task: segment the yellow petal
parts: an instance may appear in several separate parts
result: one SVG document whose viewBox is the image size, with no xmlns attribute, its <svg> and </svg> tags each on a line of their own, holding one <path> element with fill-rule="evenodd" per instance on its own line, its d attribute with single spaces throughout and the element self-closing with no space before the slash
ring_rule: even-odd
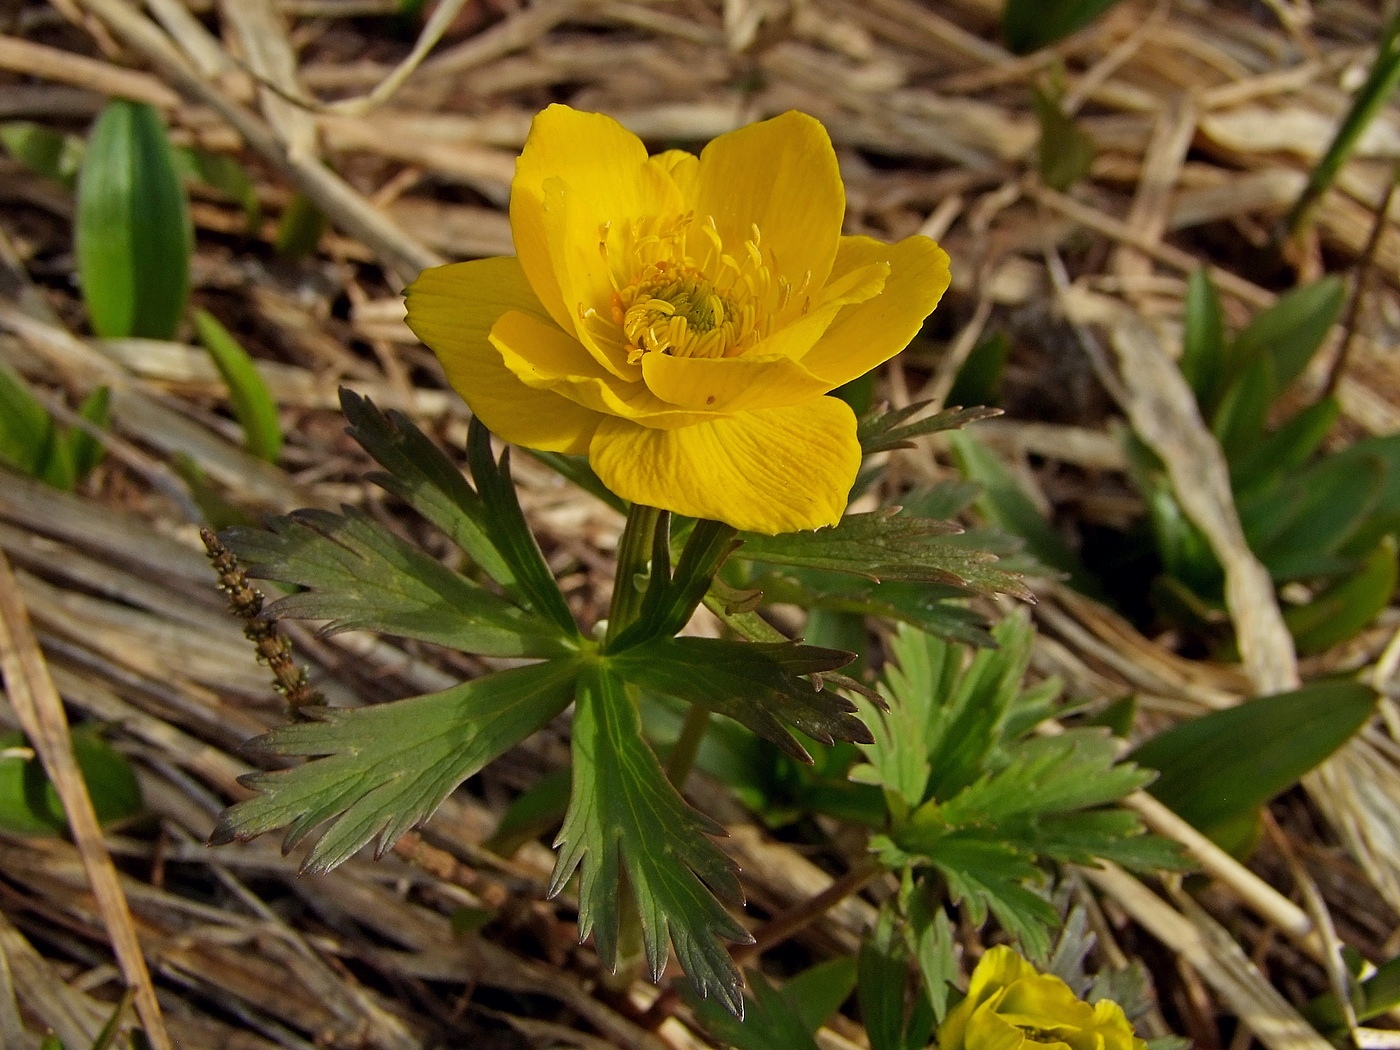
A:
<svg viewBox="0 0 1400 1050">
<path fill-rule="evenodd" d="M 772 535 L 835 524 L 843 513 L 860 461 L 855 418 L 849 407 L 835 398 L 824 397 L 804 405 L 755 411 L 670 430 L 651 429 L 620 419 L 607 419 L 600 425 L 589 452 L 590 463 L 606 485 L 623 498 L 683 514 L 722 521 L 744 530 Z"/>
<path fill-rule="evenodd" d="M 1023 1050 L 1029 1041 L 1022 1030 L 1006 1022 L 988 1007 L 985 1006 L 975 1011 L 968 1023 L 961 1050 Z M 943 1042 L 940 1036 L 939 1050 L 954 1050 L 951 1046 Z M 1054 1050 L 1058 1044 L 1050 1043 L 1043 1050 Z M 1038 1044 L 1033 1044 L 1036 1050 L 1042 1050 Z"/>
<path fill-rule="evenodd" d="M 601 416 L 550 391 L 534 389 L 522 383 L 506 366 L 489 341 L 489 332 L 500 316 L 513 311 L 548 324 L 547 314 L 534 294 L 517 259 L 506 257 L 451 264 L 424 271 L 406 291 L 409 328 L 436 353 L 452 385 L 486 426 L 504 440 L 530 448 L 574 454 L 585 453 Z"/>
<path fill-rule="evenodd" d="M 855 268 L 838 276 L 834 274 L 832 280 L 817 293 L 815 305 L 801 304 L 798 312 L 752 349 L 750 353 L 778 355 L 803 360 L 847 306 L 862 303 L 880 294 L 886 282 L 890 266 L 882 261 Z M 836 384 L 827 382 L 826 389 L 832 389 Z"/>
<path fill-rule="evenodd" d="M 698 410 L 737 411 L 760 407 L 777 407 L 808 402 L 829 392 L 830 386 L 787 357 L 743 355 L 735 358 L 676 358 L 667 354 L 649 353 L 643 357 L 642 368 L 646 384 L 659 398 L 672 404 Z"/>
<path fill-rule="evenodd" d="M 1036 977 L 1037 973 L 1033 965 L 1007 946 L 995 946 L 983 955 L 970 978 L 966 1002 L 971 1002 L 974 1007 L 1006 989 L 1019 980 Z"/>
<path fill-rule="evenodd" d="M 879 295 L 844 309 L 801 361 L 808 370 L 830 382 L 833 388 L 863 375 L 901 351 L 919 331 L 924 319 L 939 302 L 950 281 L 948 256 L 933 240 L 917 235 L 890 245 L 865 237 L 843 237 L 833 272 L 833 282 L 838 274 L 883 261 L 889 264 L 889 274 Z"/>
<path fill-rule="evenodd" d="M 811 116 L 790 111 L 772 119 L 756 123 L 718 137 L 700 153 L 694 209 L 701 219 L 712 215 L 727 252 L 738 254 L 756 224 L 761 232 L 763 255 L 776 277 L 783 276 L 795 287 L 800 286 L 809 271 L 811 288 L 824 286 L 836 255 L 845 208 L 845 195 L 834 151 L 824 127 Z"/>
<path fill-rule="evenodd" d="M 490 331 L 490 342 L 507 368 L 524 384 L 535 390 L 549 390 L 593 411 L 641 421 L 652 427 L 674 427 L 698 422 L 709 417 L 700 413 L 678 410 L 675 405 L 664 403 L 640 381 L 630 383 L 620 380 L 599 365 L 578 341 L 545 318 L 523 311 L 509 311 L 500 317 Z"/>
<path fill-rule="evenodd" d="M 623 222 L 679 210 L 680 193 L 665 172 L 649 163 L 644 143 L 612 118 L 600 114 L 580 112 L 563 105 L 551 105 L 534 118 L 512 182 L 510 216 L 517 254 L 533 288 L 557 324 L 567 332 L 575 331 L 579 301 L 559 256 L 560 247 L 586 245 L 597 259 L 600 231 L 608 222 Z M 547 186 L 559 179 L 567 206 L 567 233 L 562 239 L 550 230 L 545 217 Z"/>
<path fill-rule="evenodd" d="M 672 149 L 651 157 L 651 163 L 660 167 L 667 172 L 675 183 L 688 207 L 693 206 L 697 191 L 699 158 L 685 150 Z"/>
</svg>

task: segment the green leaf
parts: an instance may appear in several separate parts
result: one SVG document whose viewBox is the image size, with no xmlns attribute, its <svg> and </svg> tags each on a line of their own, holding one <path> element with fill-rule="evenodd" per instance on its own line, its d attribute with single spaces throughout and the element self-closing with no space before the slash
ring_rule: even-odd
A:
<svg viewBox="0 0 1400 1050">
<path fill-rule="evenodd" d="M 1255 810 L 1327 758 L 1369 720 L 1375 710 L 1376 694 L 1371 688 L 1349 681 L 1324 681 L 1287 693 L 1259 698 L 1182 723 L 1144 742 L 1130 756 L 1132 761 L 1161 772 L 1148 791 L 1208 836 L 1224 823 Z"/>
<path fill-rule="evenodd" d="M 607 505 L 625 515 L 628 509 L 628 503 L 607 488 L 592 469 L 586 456 L 576 456 L 531 449 L 528 454 Z"/>
<path fill-rule="evenodd" d="M 101 463 L 106 451 L 101 442 L 81 428 L 73 427 L 68 432 L 68 444 L 76 480 L 84 478 Z M 111 427 L 110 390 L 105 386 L 99 386 L 88 395 L 78 408 L 78 417 L 105 431 Z"/>
<path fill-rule="evenodd" d="M 1327 396 L 1307 406 L 1250 450 L 1245 450 L 1230 463 L 1233 488 L 1238 493 L 1247 492 L 1252 486 L 1275 484 L 1301 468 L 1313 457 L 1340 414 L 1340 406 L 1335 397 Z"/>
<path fill-rule="evenodd" d="M 64 437 L 45 406 L 36 398 L 25 381 L 10 369 L 4 361 L 0 361 L 0 462 L 8 463 L 20 471 L 57 488 L 68 490 L 73 487 L 76 479 L 71 454 L 71 445 Z"/>
<path fill-rule="evenodd" d="M 1038 161 L 1041 178 L 1050 188 L 1063 192 L 1087 176 L 1095 156 L 1095 146 L 1092 139 L 1062 108 L 1058 94 L 1032 86 L 1032 101 L 1040 129 Z"/>
<path fill-rule="evenodd" d="M 945 400 L 949 405 L 993 405 L 998 400 L 1000 385 L 1011 346 L 1009 338 L 1003 333 L 997 332 L 983 339 L 975 346 L 959 369 Z"/>
<path fill-rule="evenodd" d="M 1272 360 L 1267 356 L 1258 356 L 1243 367 L 1226 389 L 1212 420 L 1212 430 L 1228 460 L 1235 460 L 1249 454 L 1262 443 L 1269 412 L 1276 388 Z"/>
<path fill-rule="evenodd" d="M 72 187 L 76 180 L 86 146 L 81 139 L 29 121 L 11 121 L 0 124 L 0 143 L 11 156 L 39 175 Z"/>
<path fill-rule="evenodd" d="M 721 1005 L 698 998 L 690 981 L 682 986 L 682 994 L 708 1032 L 725 1046 L 743 1050 L 817 1050 L 817 1045 L 803 1015 L 803 1002 L 790 986 L 777 990 L 758 970 L 748 970 L 748 994 L 743 997 L 744 1009 L 730 1013 Z"/>
<path fill-rule="evenodd" d="M 1368 625 L 1390 604 L 1397 584 L 1397 558 L 1395 537 L 1387 535 L 1366 557 L 1357 571 L 1336 581 L 1304 605 L 1287 607 L 1283 619 L 1293 634 L 1300 655 L 1320 654 L 1353 637 Z"/>
<path fill-rule="evenodd" d="M 1282 296 L 1271 306 L 1260 312 L 1229 346 L 1225 355 L 1227 380 L 1236 378 L 1258 360 L 1270 360 L 1272 374 L 1267 402 L 1282 393 L 1303 370 L 1324 342 L 1330 328 L 1338 319 L 1346 294 L 1346 285 L 1338 276 L 1330 276 L 1311 284 L 1294 289 Z"/>
<path fill-rule="evenodd" d="M 1384 463 L 1375 458 L 1326 458 L 1288 476 L 1277 490 L 1239 501 L 1241 523 L 1249 543 L 1277 581 L 1333 574 L 1347 569 L 1351 562 L 1335 557 L 1342 545 L 1364 525 L 1382 497 L 1386 480 Z"/>
<path fill-rule="evenodd" d="M 503 857 L 512 857 L 522 845 L 561 823 L 567 810 L 570 794 L 571 774 L 569 768 L 561 768 L 545 774 L 535 785 L 518 796 L 507 808 L 491 837 L 483 843 L 484 847 Z"/>
<path fill-rule="evenodd" d="M 1400 1006 L 1400 955 L 1377 967 L 1373 973 L 1355 987 L 1353 1007 L 1356 1020 L 1362 1023 L 1371 1020 Z M 1311 1001 L 1302 1011 L 1305 1017 L 1326 1035 L 1346 1033 L 1348 1022 L 1333 993 L 1328 993 Z"/>
<path fill-rule="evenodd" d="M 803 676 L 837 669 L 850 662 L 851 653 L 790 643 L 757 643 L 695 637 L 657 638 L 609 657 L 610 666 L 624 680 L 660 694 L 672 696 L 733 718 L 799 761 L 810 762 L 811 758 L 786 727 L 792 727 L 821 742 L 871 740 L 868 729 L 854 714 L 855 704 L 835 691 L 818 688 Z"/>
<path fill-rule="evenodd" d="M 981 407 L 945 409 L 913 423 L 907 422 L 933 403 L 927 400 L 911 404 L 903 408 L 880 413 L 868 414 L 860 418 L 857 435 L 864 455 L 868 456 L 881 451 L 913 447 L 913 439 L 923 435 L 959 429 L 970 423 L 1000 415 L 1001 409 Z"/>
<path fill-rule="evenodd" d="M 279 220 L 274 246 L 277 255 L 290 259 L 299 259 L 310 255 L 316 251 L 321 237 L 326 228 L 326 217 L 306 194 L 298 192 L 292 198 Z"/>
<path fill-rule="evenodd" d="M 1031 595 L 1018 577 L 994 567 L 996 556 L 945 542 L 949 536 L 961 530 L 956 524 L 898 515 L 892 508 L 875 512 L 849 515 L 831 529 L 769 536 L 744 535 L 743 557 L 752 561 L 854 574 L 873 581 L 898 580 L 949 584 L 981 592 L 1001 592 L 1029 599 Z"/>
<path fill-rule="evenodd" d="M 277 580 L 310 588 L 275 601 L 266 611 L 272 616 L 330 620 L 322 634 L 365 629 L 415 638 L 482 655 L 508 657 L 549 657 L 570 653 L 574 647 L 555 627 L 453 571 L 354 508 L 347 508 L 344 516 L 312 508 L 269 520 L 269 529 L 232 528 L 224 533 L 224 540 L 256 578 Z"/>
<path fill-rule="evenodd" d="M 1130 476 L 1146 504 L 1154 543 L 1167 574 L 1195 594 L 1214 595 L 1223 586 L 1223 571 L 1208 540 L 1181 507 L 1164 466 L 1157 454 L 1130 431 L 1124 430 L 1124 446 L 1129 462 Z"/>
<path fill-rule="evenodd" d="M 995 455 L 969 435 L 955 433 L 948 436 L 950 447 L 963 473 L 983 486 L 976 506 L 992 523 L 1024 540 L 1030 553 L 1042 564 L 1065 574 L 1073 588 L 1092 597 L 1101 596 L 1101 590 L 1080 559 L 1058 531 L 1042 517 L 1038 509 Z"/>
<path fill-rule="evenodd" d="M 226 809 L 210 840 L 216 844 L 248 839 L 287 825 L 283 850 L 290 851 L 315 828 L 326 829 L 301 866 L 305 873 L 329 872 L 373 839 L 381 856 L 407 830 L 426 819 L 457 785 L 561 712 L 571 701 L 579 664 L 568 660 L 542 663 L 487 675 L 437 693 L 365 708 L 304 707 L 303 713 L 314 720 L 281 727 L 247 744 L 249 751 L 272 756 L 311 756 L 313 760 L 293 768 L 250 774 L 240 781 L 260 794 Z"/>
<path fill-rule="evenodd" d="M 68 824 L 64 808 L 40 761 L 19 731 L 0 735 L 0 830 L 19 835 L 59 835 L 67 832 Z M 73 751 L 100 823 L 104 825 L 129 818 L 139 813 L 142 807 L 139 785 L 128 759 L 109 745 L 96 730 L 84 727 L 72 733 Z"/>
<path fill-rule="evenodd" d="M 933 1010 L 936 1023 L 942 1023 L 947 1013 L 949 993 L 958 977 L 957 940 L 941 900 L 935 905 L 921 880 L 912 885 L 907 906 L 906 940 L 909 944 L 923 980 L 925 994 Z"/>
<path fill-rule="evenodd" d="M 78 181 L 76 228 L 78 271 L 93 330 L 103 338 L 138 337 L 169 339 L 175 334 L 187 300 L 193 235 L 184 191 L 160 114 L 150 105 L 115 98 L 102 111 L 91 133 Z"/>
<path fill-rule="evenodd" d="M 1179 368 L 1194 392 L 1203 416 L 1212 416 L 1221 391 L 1225 333 L 1222 307 L 1218 291 L 1207 270 L 1203 268 L 1191 272 L 1184 307 L 1183 347 Z"/>
<path fill-rule="evenodd" d="M 198 148 L 182 147 L 176 150 L 177 161 L 186 177 L 213 189 L 241 206 L 244 210 L 248 232 L 255 233 L 260 225 L 262 213 L 256 187 L 241 163 L 229 154 L 213 152 Z"/>
<path fill-rule="evenodd" d="M 214 316 L 202 309 L 196 309 L 193 318 L 200 341 L 205 346 L 228 387 L 233 414 L 243 428 L 246 448 L 254 456 L 275 463 L 280 455 L 283 437 L 276 404 L 249 354 Z"/>
<path fill-rule="evenodd" d="M 876 925 L 867 935 L 861 946 L 858 965 L 858 981 L 861 1015 L 872 1050 L 923 1050 L 934 1028 L 934 1013 L 925 993 L 922 981 L 913 983 L 907 945 L 896 926 L 894 911 L 886 905 L 878 914 Z"/>
<path fill-rule="evenodd" d="M 814 1035 L 849 997 L 857 982 L 857 962 L 849 957 L 839 956 L 814 965 L 795 976 L 783 988 L 784 995 L 796 1008 L 806 1030 Z"/>
<path fill-rule="evenodd" d="M 368 475 L 370 479 L 393 495 L 405 501 L 447 535 L 468 557 L 516 600 L 527 605 L 529 600 L 513 568 L 496 548 L 484 503 L 453 462 L 406 417 L 398 412 L 383 413 L 370 400 L 342 387 L 340 393 L 342 410 L 350 424 L 347 431 L 387 472 Z"/>
<path fill-rule="evenodd" d="M 580 676 L 573 726 L 573 786 L 569 811 L 557 844 L 561 847 L 550 891 L 557 894 L 581 865 L 579 928 L 584 938 L 593 930 L 600 962 L 611 970 L 617 964 L 620 911 L 618 893 L 624 876 L 634 895 L 653 979 L 659 978 L 668 956 L 668 936 L 686 973 L 703 999 L 713 994 L 733 1014 L 741 1013 L 740 976 L 720 938 L 747 943 L 753 939 L 716 897 L 738 904 L 743 896 L 731 862 L 706 836 L 723 834 L 723 827 L 689 807 L 668 781 L 656 757 L 643 738 L 637 707 L 624 682 L 604 663 L 587 664 Z"/>
<path fill-rule="evenodd" d="M 488 430 L 474 416 L 469 426 L 468 447 L 468 463 L 480 499 L 481 523 L 491 544 L 508 566 L 516 585 L 533 609 L 559 626 L 565 633 L 577 636 L 577 627 L 567 603 L 525 519 L 517 498 L 509 466 L 509 448 L 503 450 L 499 460 L 493 457 Z"/>
<path fill-rule="evenodd" d="M 608 652 L 619 652 L 653 638 L 669 638 L 683 628 L 710 589 L 720 567 L 741 543 L 732 527 L 716 521 L 698 520 L 686 540 L 674 572 L 670 572 L 669 515 L 663 513 L 653 537 L 650 575 L 636 620 L 607 644 Z"/>
<path fill-rule="evenodd" d="M 1018 54 L 1028 54 L 1068 36 L 1086 26 L 1114 4 L 1117 0 L 1007 0 L 1003 16 L 1003 31 L 1009 47 Z"/>
</svg>

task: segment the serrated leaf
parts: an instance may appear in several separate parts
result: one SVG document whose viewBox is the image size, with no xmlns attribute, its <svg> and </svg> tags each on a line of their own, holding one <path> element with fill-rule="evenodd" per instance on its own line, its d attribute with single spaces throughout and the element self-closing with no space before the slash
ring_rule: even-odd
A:
<svg viewBox="0 0 1400 1050">
<path fill-rule="evenodd" d="M 225 542 L 256 578 L 276 580 L 310 588 L 275 601 L 266 611 L 272 616 L 330 620 L 322 633 L 364 629 L 415 638 L 483 655 L 521 657 L 560 656 L 574 649 L 557 628 L 451 570 L 357 510 L 347 507 L 344 515 L 311 508 L 269 520 L 268 529 L 233 528 L 224 533 Z"/>
<path fill-rule="evenodd" d="M 1222 307 L 1218 291 L 1207 270 L 1199 268 L 1190 274 L 1184 308 L 1183 347 L 1179 367 L 1194 393 L 1203 415 L 1212 415 L 1221 391 L 1225 332 Z"/>
<path fill-rule="evenodd" d="M 1347 681 L 1317 682 L 1295 691 L 1259 698 L 1185 722 L 1144 742 L 1129 756 L 1133 762 L 1161 772 L 1149 789 L 1153 795 L 1207 835 L 1228 821 L 1255 810 L 1332 754 L 1369 720 L 1376 707 L 1376 692 L 1365 685 Z"/>
<path fill-rule="evenodd" d="M 948 408 L 912 423 L 908 422 L 933 403 L 928 400 L 914 403 L 899 409 L 865 415 L 859 420 L 857 436 L 865 456 L 881 451 L 912 447 L 913 438 L 934 433 L 959 429 L 973 422 L 1001 415 L 1001 409 L 984 407 Z"/>
<path fill-rule="evenodd" d="M 865 724 L 853 714 L 856 704 L 833 690 L 818 690 L 804 675 L 834 670 L 850 662 L 851 653 L 791 643 L 754 643 L 695 637 L 658 638 L 609 657 L 610 665 L 622 679 L 662 695 L 669 695 L 733 718 L 799 761 L 810 762 L 811 758 L 786 727 L 792 727 L 827 745 L 836 740 L 867 741 L 871 738 Z"/>
<path fill-rule="evenodd" d="M 340 403 L 349 425 L 347 431 L 387 472 L 368 475 L 370 479 L 393 495 L 405 501 L 437 527 L 500 586 L 524 603 L 526 599 L 514 571 L 493 544 L 481 498 L 447 456 L 402 413 L 381 411 L 371 400 L 341 387 Z"/>
<path fill-rule="evenodd" d="M 561 712 L 571 700 L 579 665 L 571 661 L 553 661 L 490 674 L 440 692 L 371 707 L 352 709 L 317 707 L 302 709 L 314 720 L 281 727 L 247 745 L 251 752 L 279 756 L 311 756 L 313 760 L 294 768 L 250 774 L 241 781 L 260 793 L 226 810 L 210 839 L 215 844 L 247 839 L 286 825 L 284 849 L 289 851 L 309 833 L 324 825 L 325 832 L 302 864 L 303 872 L 328 872 L 373 840 L 382 855 L 407 829 L 426 820 L 457 785 Z"/>
<path fill-rule="evenodd" d="M 573 726 L 574 777 L 569 811 L 557 843 L 560 850 L 550 891 L 557 894 L 580 867 L 580 936 L 593 932 L 600 960 L 610 969 L 617 965 L 620 910 L 617 893 L 625 875 L 637 905 L 645 947 L 653 978 L 659 977 L 668 956 L 668 939 L 701 998 L 715 997 L 734 1015 L 742 1012 L 739 974 L 720 938 L 748 943 L 752 938 L 717 898 L 739 904 L 743 896 L 731 862 L 706 836 L 724 834 L 722 827 L 688 806 L 667 779 L 658 760 L 642 736 L 638 710 L 623 681 L 599 661 L 586 666 L 580 676 Z"/>
<path fill-rule="evenodd" d="M 250 355 L 215 317 L 203 309 L 196 309 L 193 319 L 200 341 L 208 351 L 229 390 L 230 402 L 234 416 L 243 429 L 245 445 L 250 453 L 275 464 L 280 455 L 283 437 L 276 404 Z"/>
<path fill-rule="evenodd" d="M 102 111 L 90 135 L 78 180 L 75 234 L 79 276 L 93 329 L 101 338 L 141 337 L 167 340 L 175 334 L 187 300 L 193 235 L 184 191 L 160 114 L 150 105 L 115 98 Z"/>
<path fill-rule="evenodd" d="M 681 630 L 709 591 L 720 567 L 740 545 L 735 528 L 716 521 L 702 520 L 696 522 L 686 539 L 673 574 L 670 567 L 669 516 L 663 514 L 653 538 L 649 580 L 635 621 L 607 643 L 608 652 L 620 652 L 654 638 L 669 638 Z"/>
<path fill-rule="evenodd" d="M 996 556 L 943 542 L 945 538 L 961 530 L 953 523 L 908 517 L 888 510 L 846 516 L 834 528 L 768 537 L 745 534 L 744 558 L 758 562 L 848 573 L 874 580 L 901 580 L 951 584 L 982 592 L 1001 592 L 1027 599 L 1032 597 L 1019 578 L 994 566 Z"/>
<path fill-rule="evenodd" d="M 1007 0 L 1003 15 L 1003 31 L 1009 47 L 1018 54 L 1028 54 L 1070 35 L 1087 25 L 1118 0 Z"/>
<path fill-rule="evenodd" d="M 1102 592 L 1078 556 L 1055 528 L 1042 517 L 1037 507 L 1021 489 L 1010 473 L 993 454 L 969 435 L 955 433 L 948 436 L 950 446 L 964 475 L 982 485 L 982 494 L 977 501 L 977 507 L 992 523 L 1024 540 L 1030 553 L 1041 563 L 1066 575 L 1071 585 L 1083 593 L 1096 597 Z"/>
<path fill-rule="evenodd" d="M 817 1046 L 803 1016 L 801 998 L 788 987 L 777 989 L 757 970 L 748 970 L 748 993 L 743 997 L 744 1009 L 735 1016 L 720 1005 L 696 996 L 690 982 L 682 985 L 683 995 L 708 1032 L 724 1045 L 739 1050 L 817 1050 Z"/>
</svg>

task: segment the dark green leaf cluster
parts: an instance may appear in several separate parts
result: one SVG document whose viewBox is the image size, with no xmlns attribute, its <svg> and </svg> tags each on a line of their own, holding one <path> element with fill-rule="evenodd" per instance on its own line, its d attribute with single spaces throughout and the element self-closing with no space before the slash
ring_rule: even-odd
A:
<svg viewBox="0 0 1400 1050">
<path fill-rule="evenodd" d="M 1114 804 L 1152 779 L 1152 772 L 1116 760 L 1118 746 L 1105 729 L 1081 728 L 1044 736 L 1032 730 L 1056 711 L 1059 686 L 1053 679 L 1028 690 L 1021 685 L 1031 650 L 1032 630 L 1026 617 L 1011 616 L 994 630 L 998 649 L 978 652 L 965 667 L 961 648 L 902 626 L 893 642 L 894 661 L 882 689 L 889 701 L 889 712 L 866 712 L 876 742 L 865 749 L 868 762 L 851 772 L 853 778 L 882 788 L 889 812 L 889 827 L 875 842 L 887 864 L 937 875 L 978 924 L 990 912 L 1033 953 L 1043 953 L 1057 913 L 1037 890 L 1051 862 L 1091 864 L 1102 858 L 1142 869 L 1178 865 L 1175 848 L 1145 834 L 1135 814 Z"/>
</svg>

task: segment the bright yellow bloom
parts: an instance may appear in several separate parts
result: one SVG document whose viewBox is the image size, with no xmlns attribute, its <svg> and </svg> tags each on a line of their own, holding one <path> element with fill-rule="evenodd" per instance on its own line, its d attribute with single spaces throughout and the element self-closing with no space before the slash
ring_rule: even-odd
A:
<svg viewBox="0 0 1400 1050">
<path fill-rule="evenodd" d="M 796 111 L 720 136 L 697 157 L 675 149 L 649 158 L 642 142 L 612 119 L 555 105 L 536 116 L 512 183 L 510 218 L 518 257 L 465 262 L 427 270 L 408 290 L 408 325 L 438 354 L 451 382 L 486 426 L 505 440 L 533 449 L 584 455 L 609 489 L 629 500 L 768 534 L 814 528 L 839 521 L 860 461 L 854 413 L 829 392 L 890 358 L 908 343 L 948 286 L 948 257 L 932 240 L 914 236 L 891 246 L 866 237 L 843 237 L 844 189 L 831 143 L 819 122 Z"/>
<path fill-rule="evenodd" d="M 1103 999 L 1092 1005 L 1079 1000 L 1064 981 L 1055 976 L 1039 974 L 1032 965 L 1008 947 L 998 946 L 986 952 L 973 972 L 966 998 L 949 1013 L 938 1031 L 938 1050 L 1145 1050 L 1146 1043 L 1135 1036 L 1131 1025 L 1118 1004 Z"/>
</svg>

